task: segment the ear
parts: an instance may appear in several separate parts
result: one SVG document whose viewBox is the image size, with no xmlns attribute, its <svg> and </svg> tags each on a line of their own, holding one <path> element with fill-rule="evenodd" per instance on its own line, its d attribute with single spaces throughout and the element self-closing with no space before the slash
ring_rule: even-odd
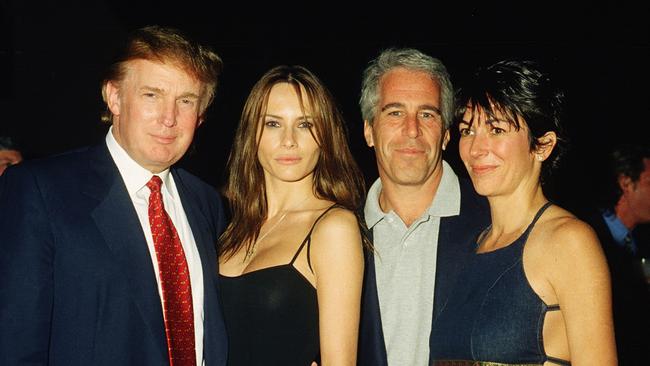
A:
<svg viewBox="0 0 650 366">
<path fill-rule="evenodd" d="M 198 119 L 197 127 L 201 126 L 205 120 L 205 116 L 204 115 L 200 115 Z"/>
<path fill-rule="evenodd" d="M 630 177 L 623 174 L 619 174 L 617 181 L 620 188 L 623 193 L 627 192 L 631 189 L 633 188 L 633 182 L 631 178 Z"/>
<path fill-rule="evenodd" d="M 449 143 L 450 139 L 450 133 L 449 129 L 445 129 L 442 143 L 442 150 L 445 150 L 448 143 Z"/>
<path fill-rule="evenodd" d="M 374 147 L 373 131 L 373 127 L 372 126 L 368 121 L 364 120 L 364 135 L 366 142 L 369 147 Z"/>
<path fill-rule="evenodd" d="M 556 133 L 552 131 L 547 131 L 544 135 L 537 139 L 539 145 L 534 153 L 537 160 L 541 162 L 546 160 L 549 157 L 557 143 L 557 137 Z"/>
<path fill-rule="evenodd" d="M 105 100 L 109 109 L 114 116 L 120 116 L 120 102 L 119 87 L 115 82 L 111 81 L 107 81 L 105 87 Z"/>
</svg>

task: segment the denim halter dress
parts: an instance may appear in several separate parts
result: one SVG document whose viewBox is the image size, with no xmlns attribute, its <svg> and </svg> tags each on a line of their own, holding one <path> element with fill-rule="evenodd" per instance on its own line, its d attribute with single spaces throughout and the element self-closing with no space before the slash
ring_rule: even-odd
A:
<svg viewBox="0 0 650 366">
<path fill-rule="evenodd" d="M 552 203 L 548 202 L 537 213 L 535 217 L 524 233 L 510 245 L 490 252 L 476 253 L 469 258 L 462 272 L 458 277 L 453 293 L 449 297 L 439 315 L 434 321 L 431 337 L 431 357 L 434 365 L 445 366 L 484 365 L 540 365 L 547 361 L 561 365 L 571 365 L 568 361 L 547 356 L 543 346 L 542 332 L 546 311 L 559 311 L 559 305 L 546 305 L 531 288 L 524 272 L 523 263 L 523 250 L 529 234 L 538 219 Z"/>
</svg>

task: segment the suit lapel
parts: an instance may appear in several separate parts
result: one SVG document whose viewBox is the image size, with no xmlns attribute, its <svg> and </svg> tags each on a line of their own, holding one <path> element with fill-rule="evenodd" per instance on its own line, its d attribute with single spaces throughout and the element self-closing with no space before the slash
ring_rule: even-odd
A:
<svg viewBox="0 0 650 366">
<path fill-rule="evenodd" d="M 456 223 L 458 215 L 450 217 L 445 217 L 441 218 L 439 232 L 436 265 L 436 269 L 434 293 L 434 299 L 433 318 L 434 321 L 444 306 L 445 301 L 447 297 L 448 290 L 451 285 L 447 278 L 454 278 L 457 268 L 454 264 L 459 262 L 460 259 L 457 252 L 459 245 L 451 245 L 451 233 L 459 233 Z"/>
<path fill-rule="evenodd" d="M 440 223 L 437 252 L 434 303 L 432 319 L 432 327 L 434 326 L 438 316 L 444 310 L 449 296 L 456 284 L 459 272 L 464 268 L 468 259 L 474 252 L 476 235 L 489 224 L 489 208 L 485 199 L 476 194 L 470 182 L 463 179 L 458 179 L 461 191 L 461 205 L 459 215 L 440 218 Z M 430 365 L 433 360 L 429 359 Z"/>
<path fill-rule="evenodd" d="M 102 144 L 91 151 L 90 172 L 84 193 L 98 200 L 98 204 L 91 214 L 107 245 L 115 256 L 117 262 L 122 266 L 123 272 L 128 279 L 131 289 L 130 294 L 151 334 L 165 359 L 167 351 L 164 324 L 161 303 L 151 258 L 141 225 L 122 179 L 111 157 L 106 146 Z"/>
<path fill-rule="evenodd" d="M 365 365 L 383 366 L 387 365 L 387 356 L 383 333 L 377 287 L 374 255 L 374 251 L 366 250 L 365 255 L 364 281 L 362 289 L 362 300 L 359 339 L 359 365 Z M 368 238 L 372 241 L 372 230 L 368 230 Z"/>
</svg>

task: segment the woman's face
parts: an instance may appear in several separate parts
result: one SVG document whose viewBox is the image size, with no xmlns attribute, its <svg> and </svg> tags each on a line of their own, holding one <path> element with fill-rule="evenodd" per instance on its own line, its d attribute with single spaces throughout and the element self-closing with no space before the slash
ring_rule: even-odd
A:
<svg viewBox="0 0 650 366">
<path fill-rule="evenodd" d="M 313 178 L 313 173 L 319 158 L 320 148 L 311 132 L 314 122 L 313 114 L 309 107 L 309 102 L 303 92 L 304 110 L 301 106 L 300 101 L 293 85 L 286 83 L 278 83 L 272 87 L 268 100 L 266 112 L 261 116 L 260 127 L 258 131 L 259 144 L 258 149 L 258 159 L 264 171 L 266 182 L 276 181 L 293 182 Z"/>
<path fill-rule="evenodd" d="M 508 194 L 526 187 L 533 187 L 539 184 L 539 176 L 541 168 L 541 159 L 530 149 L 528 125 L 521 118 L 519 130 L 500 113 L 496 111 L 494 119 L 487 115 L 483 109 L 473 109 L 469 105 L 459 126 L 460 137 L 459 149 L 460 156 L 478 193 L 487 197 Z"/>
</svg>

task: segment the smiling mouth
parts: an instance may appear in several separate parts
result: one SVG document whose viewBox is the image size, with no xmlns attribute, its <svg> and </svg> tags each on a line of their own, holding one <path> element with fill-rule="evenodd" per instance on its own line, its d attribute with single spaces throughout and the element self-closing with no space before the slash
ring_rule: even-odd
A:
<svg viewBox="0 0 650 366">
<path fill-rule="evenodd" d="M 398 148 L 400 149 L 395 149 L 396 152 L 401 154 L 408 155 L 418 155 L 423 153 L 425 152 L 421 149 L 413 148 Z"/>
<path fill-rule="evenodd" d="M 478 175 L 482 175 L 490 172 L 497 168 L 495 167 L 497 166 L 487 165 L 483 165 L 479 166 L 471 166 L 471 170 L 474 174 Z"/>
</svg>

